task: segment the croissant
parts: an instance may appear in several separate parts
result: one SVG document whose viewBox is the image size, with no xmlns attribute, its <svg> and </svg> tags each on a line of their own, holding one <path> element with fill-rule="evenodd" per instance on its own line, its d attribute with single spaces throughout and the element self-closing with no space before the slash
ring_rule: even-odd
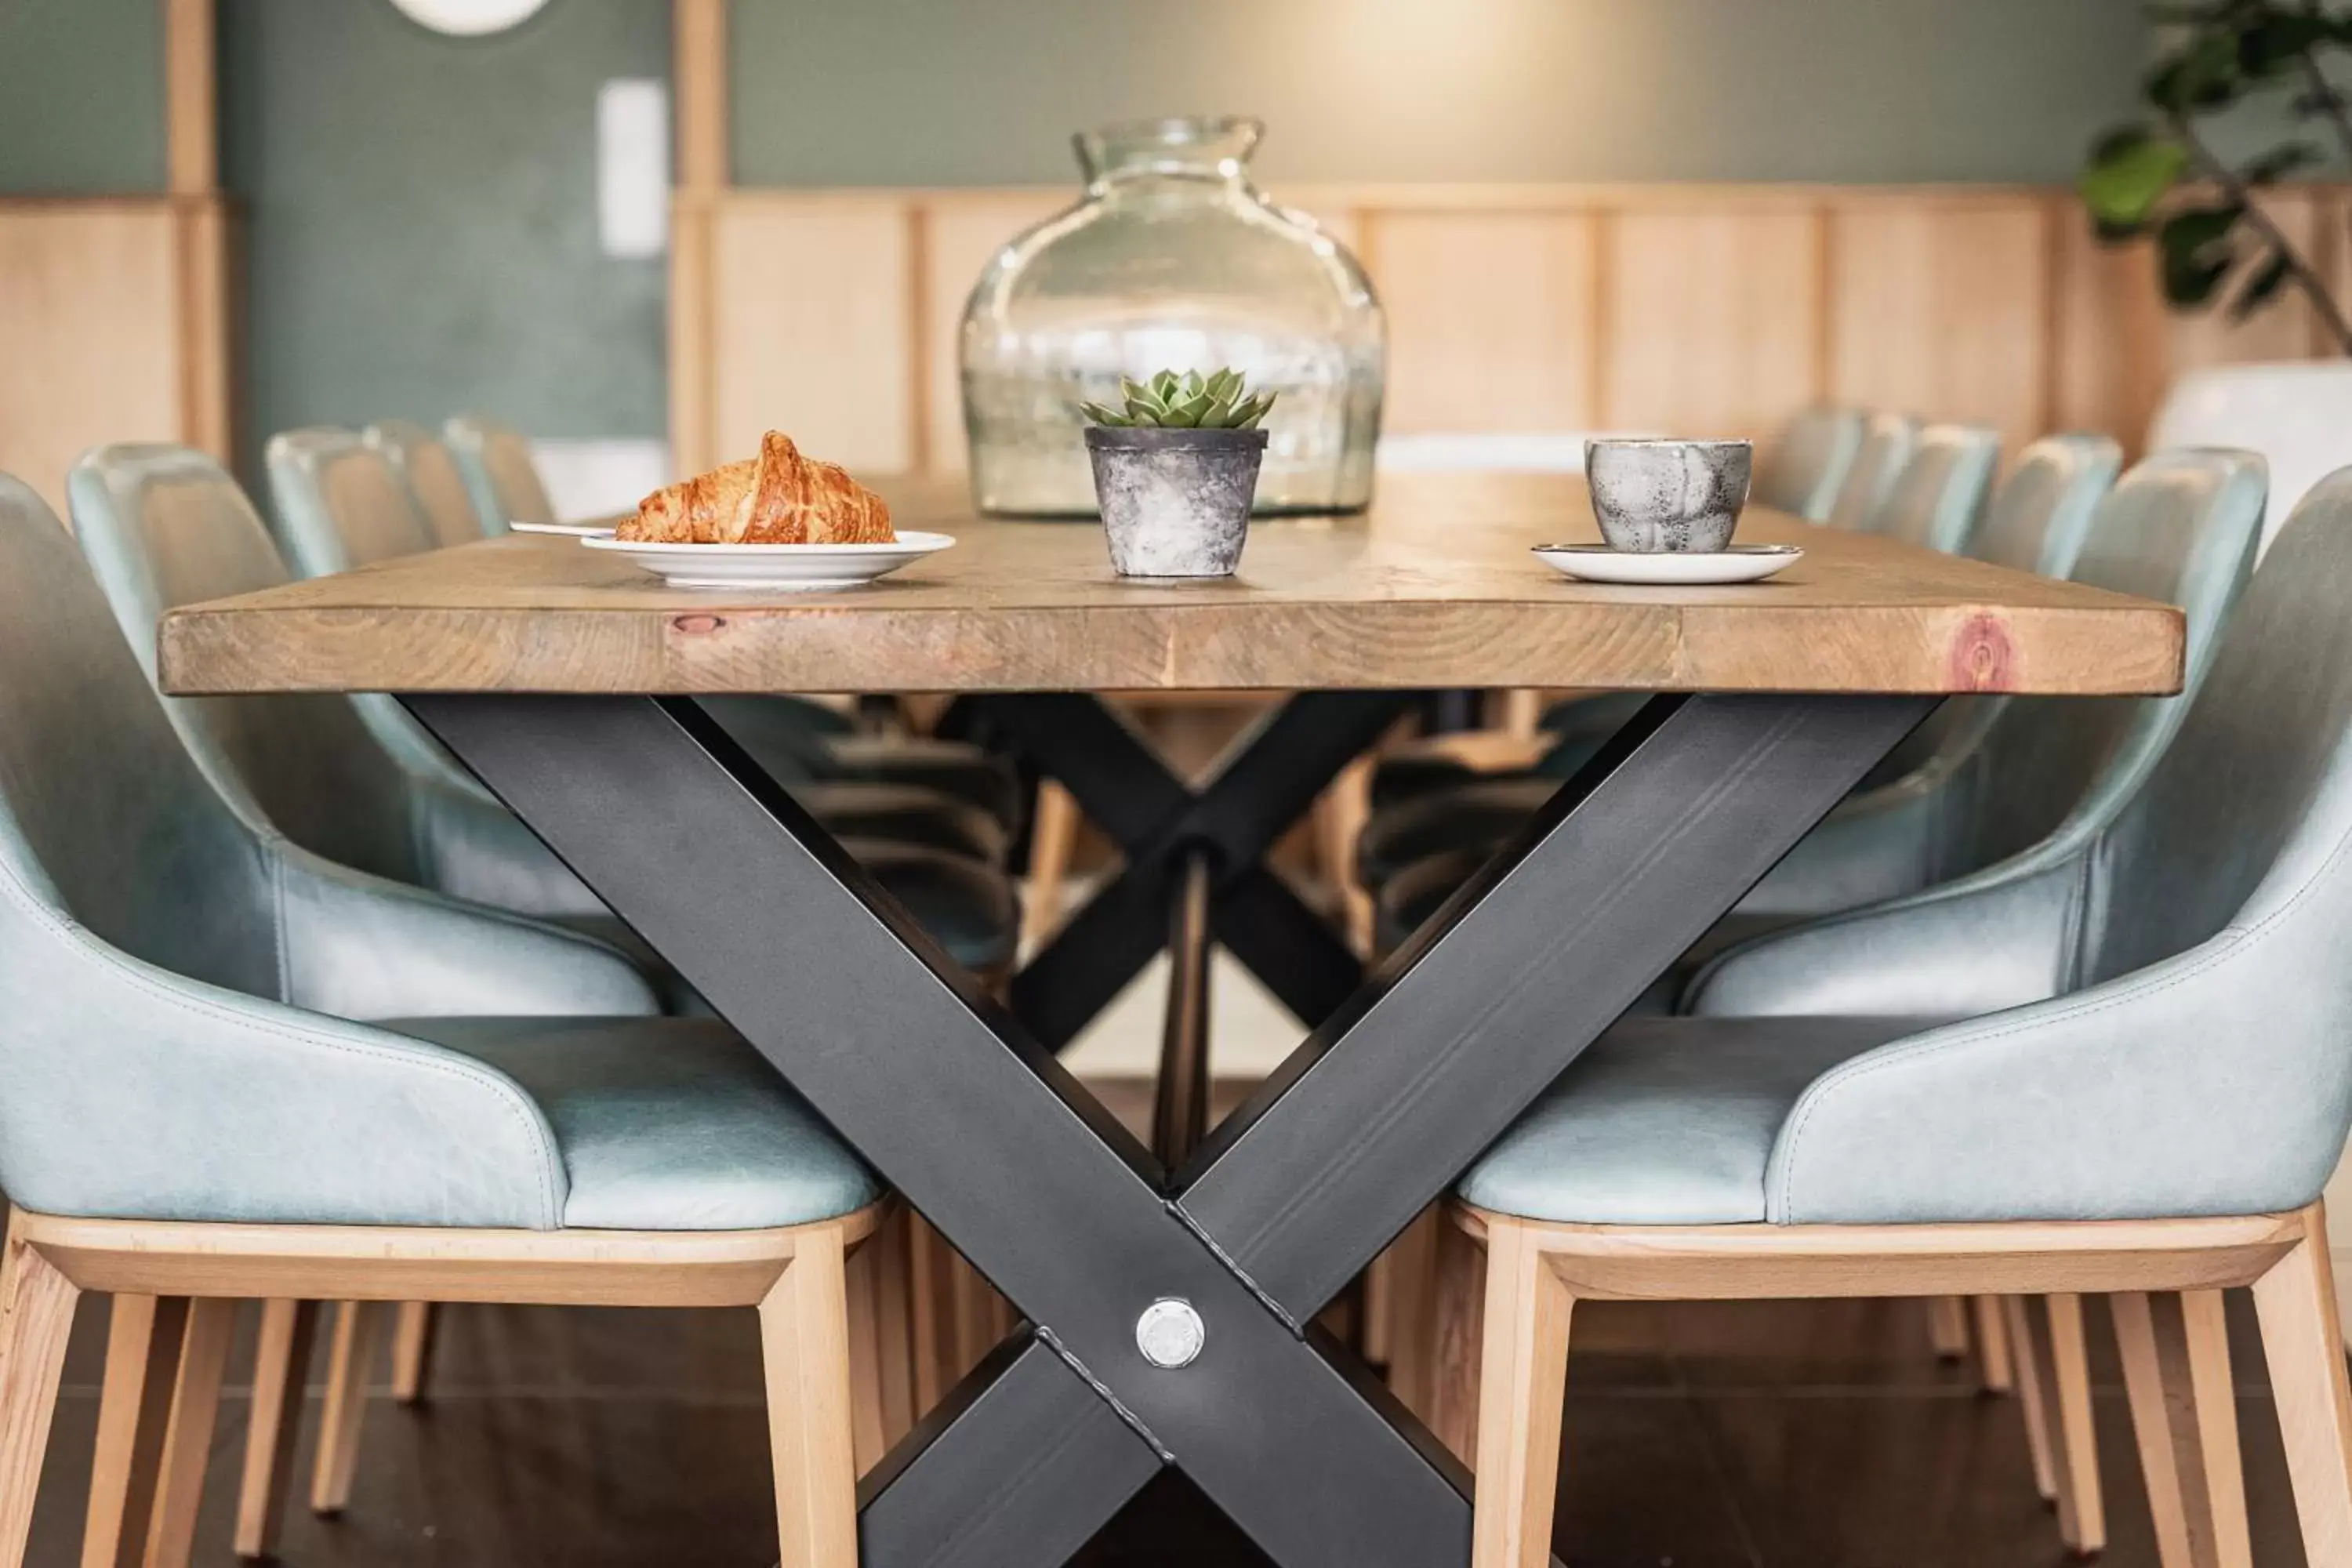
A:
<svg viewBox="0 0 2352 1568">
<path fill-rule="evenodd" d="M 620 539 L 642 542 L 743 543 L 884 543 L 896 540 L 887 503 L 835 465 L 805 458 L 787 436 L 772 430 L 763 437 L 759 458 L 727 465 L 655 492 L 641 502 L 637 513 L 616 530 Z"/>
</svg>

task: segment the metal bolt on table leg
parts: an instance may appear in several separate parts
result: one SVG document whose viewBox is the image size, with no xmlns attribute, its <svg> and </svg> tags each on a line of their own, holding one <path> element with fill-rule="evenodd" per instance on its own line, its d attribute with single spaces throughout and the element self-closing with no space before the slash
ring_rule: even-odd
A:
<svg viewBox="0 0 2352 1568">
<path fill-rule="evenodd" d="M 1172 1371 L 1188 1365 L 1197 1359 L 1205 1342 L 1205 1324 L 1197 1310 L 1186 1300 L 1170 1298 L 1155 1301 L 1137 1319 L 1136 1342 L 1145 1359 L 1156 1366 Z"/>
</svg>

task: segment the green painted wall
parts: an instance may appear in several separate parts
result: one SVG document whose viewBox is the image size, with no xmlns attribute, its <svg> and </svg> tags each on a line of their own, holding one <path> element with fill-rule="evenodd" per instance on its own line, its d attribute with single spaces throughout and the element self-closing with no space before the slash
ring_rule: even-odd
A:
<svg viewBox="0 0 2352 1568">
<path fill-rule="evenodd" d="M 160 6 L 156 0 L 0 0 L 0 195 L 161 191 L 166 181 Z"/>
<path fill-rule="evenodd" d="M 244 205 L 247 237 L 247 429 L 255 438 L 290 426 L 405 416 L 435 421 L 462 408 L 494 411 L 542 437 L 656 436 L 664 430 L 664 262 L 604 257 L 595 234 L 594 115 L 598 86 L 614 76 L 667 77 L 669 58 L 668 6 L 660 0 L 559 0 L 510 33 L 469 41 L 442 37 L 410 23 L 383 0 L 221 0 L 224 182 Z"/>
<path fill-rule="evenodd" d="M 992 184 L 1070 179 L 1067 133 L 1101 120 L 1185 112 L 1252 112 L 1270 125 L 1259 166 L 1270 180 L 1592 180 L 2063 181 L 2096 130 L 2125 110 L 2147 44 L 2138 0 L 1196 0 L 1149 5 L 1108 0 L 738 0 L 733 8 L 737 178 L 748 184 Z"/>
</svg>

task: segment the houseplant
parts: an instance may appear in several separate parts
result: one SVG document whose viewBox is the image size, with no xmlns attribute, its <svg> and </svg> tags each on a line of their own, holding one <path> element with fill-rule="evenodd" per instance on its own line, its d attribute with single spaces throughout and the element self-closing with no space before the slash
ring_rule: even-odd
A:
<svg viewBox="0 0 2352 1568">
<path fill-rule="evenodd" d="M 1207 375 L 1162 370 L 1143 384 L 1122 378 L 1120 409 L 1089 402 L 1079 404 L 1098 503 L 1115 570 L 1122 575 L 1150 577 L 1228 576 L 1238 565 L 1268 436 L 1259 424 L 1276 398 L 1275 393 L 1250 393 L 1240 372 L 1225 367 Z"/>
<path fill-rule="evenodd" d="M 2336 352 L 2352 355 L 2352 322 L 2312 258 L 2264 208 L 2258 193 L 2288 175 L 2352 162 L 2352 102 L 2331 69 L 2352 47 L 2352 13 L 2313 0 L 2208 0 L 2202 4 L 2162 6 L 2150 13 L 2164 26 L 2163 49 L 2143 83 L 2147 116 L 2101 137 L 2078 184 L 2102 237 L 2116 241 L 2152 237 L 2166 300 L 2179 310 L 2222 307 L 2241 321 L 2291 289 L 2305 296 Z M 2290 129 L 2252 157 L 2224 157 L 2215 121 L 2234 110 L 2236 127 L 2281 114 Z"/>
</svg>

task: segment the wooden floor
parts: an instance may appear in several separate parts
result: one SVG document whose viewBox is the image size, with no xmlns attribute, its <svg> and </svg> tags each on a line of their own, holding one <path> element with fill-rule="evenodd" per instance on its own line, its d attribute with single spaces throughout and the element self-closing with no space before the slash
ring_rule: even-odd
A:
<svg viewBox="0 0 2352 1568">
<path fill-rule="evenodd" d="M 1966 1371 L 1932 1361 L 1922 1310 L 1903 1303 L 1580 1306 L 1570 1396 L 1563 1522 L 1575 1568 L 1974 1568 L 2063 1562 L 2053 1519 L 2033 1495 L 2015 1404 L 1978 1395 Z M 774 1561 L 753 1314 L 457 1307 L 448 1310 L 432 1403 L 411 1412 L 379 1397 L 369 1410 L 364 1459 L 351 1510 L 332 1522 L 299 1511 L 285 1532 L 286 1561 L 337 1568 L 384 1565 L 759 1568 Z M 74 1563 L 94 1416 L 106 1307 L 93 1302 L 79 1323 L 29 1561 L 45 1568 Z M 1249 1568 L 1262 1561 L 1178 1483 L 1154 1488 L 1079 1563 L 1087 1568 Z M 2257 1562 L 2273 1568 L 2302 1562 L 2249 1304 L 2231 1302 Z M 2153 1568 L 2156 1563 L 2104 1311 L 2091 1315 L 2114 1568 Z M 227 1565 L 232 1491 L 244 1418 L 242 1344 L 217 1436 L 196 1561 Z M 306 1476 L 315 1389 L 300 1458 Z"/>
</svg>

